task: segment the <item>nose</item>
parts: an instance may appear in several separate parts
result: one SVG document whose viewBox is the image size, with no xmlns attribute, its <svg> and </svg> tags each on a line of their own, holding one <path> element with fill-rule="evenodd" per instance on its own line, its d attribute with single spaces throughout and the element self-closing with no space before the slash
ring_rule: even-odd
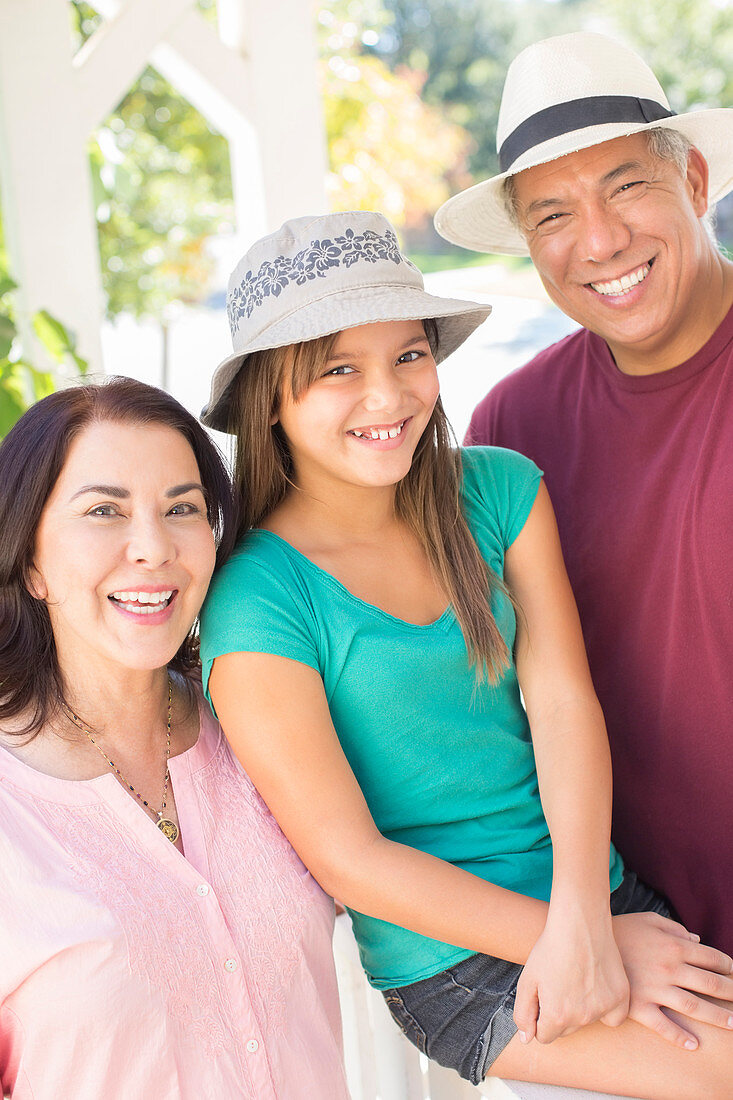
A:
<svg viewBox="0 0 733 1100">
<path fill-rule="evenodd" d="M 404 381 L 391 365 L 370 373 L 363 399 L 364 408 L 371 413 L 385 410 L 399 413 L 403 401 Z"/>
<path fill-rule="evenodd" d="M 631 237 L 630 230 L 616 210 L 610 208 L 602 202 L 597 202 L 586 208 L 579 216 L 577 232 L 577 245 L 581 259 L 598 263 L 606 262 L 628 247 Z"/>
<path fill-rule="evenodd" d="M 146 565 L 152 569 L 156 569 L 175 558 L 175 547 L 171 534 L 162 518 L 158 516 L 138 517 L 133 523 L 128 544 L 128 559 L 135 564 Z"/>
</svg>

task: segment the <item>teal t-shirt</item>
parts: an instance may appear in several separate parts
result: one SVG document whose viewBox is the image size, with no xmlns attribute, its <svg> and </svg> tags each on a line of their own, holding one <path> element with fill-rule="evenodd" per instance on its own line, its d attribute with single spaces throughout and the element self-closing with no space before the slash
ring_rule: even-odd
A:
<svg viewBox="0 0 733 1100">
<path fill-rule="evenodd" d="M 459 626 L 450 607 L 431 625 L 409 624 L 355 597 L 342 584 L 272 532 L 253 529 L 214 578 L 201 616 L 201 651 L 205 686 L 215 657 L 237 651 L 269 652 L 305 663 L 321 675 L 337 735 L 380 832 L 389 839 L 429 852 L 500 886 L 548 901 L 552 878 L 552 847 L 540 800 L 531 737 L 513 665 L 496 685 L 477 685 Z M 538 491 L 541 473 L 529 459 L 507 449 L 479 447 L 463 450 L 463 500 L 468 523 L 487 564 L 503 578 L 504 554 L 524 525 Z M 473 953 L 351 910 L 355 933 L 367 977 L 378 989 L 399 986 L 432 976 Z M 516 624 L 513 607 L 500 592 L 491 605 L 503 637 L 512 650 Z M 610 888 L 617 888 L 624 868 L 614 849 L 610 855 Z"/>
</svg>

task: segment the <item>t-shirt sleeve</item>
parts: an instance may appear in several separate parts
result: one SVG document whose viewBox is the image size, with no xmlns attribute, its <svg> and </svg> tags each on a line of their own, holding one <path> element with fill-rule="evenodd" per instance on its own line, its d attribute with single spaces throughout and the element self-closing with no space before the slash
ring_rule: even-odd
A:
<svg viewBox="0 0 733 1100">
<path fill-rule="evenodd" d="M 536 498 L 543 472 L 529 459 L 517 452 L 503 448 L 477 446 L 463 449 L 462 454 L 464 473 L 464 494 L 469 520 L 481 521 L 481 512 L 496 531 L 504 550 L 511 546 L 523 528 Z"/>
<path fill-rule="evenodd" d="M 237 551 L 215 575 L 201 613 L 200 626 L 200 641 L 203 686 L 207 699 L 211 702 L 208 685 L 212 664 L 216 657 L 235 652 L 256 652 L 283 656 L 303 663 L 320 671 L 318 648 L 318 628 L 317 621 L 297 573 L 288 574 L 287 567 L 280 569 L 277 565 L 262 561 L 244 551 Z"/>
<path fill-rule="evenodd" d="M 494 408 L 494 400 L 493 391 L 490 391 L 474 409 L 463 441 L 464 447 L 470 447 L 486 445 L 494 444 L 493 432 Z"/>
</svg>

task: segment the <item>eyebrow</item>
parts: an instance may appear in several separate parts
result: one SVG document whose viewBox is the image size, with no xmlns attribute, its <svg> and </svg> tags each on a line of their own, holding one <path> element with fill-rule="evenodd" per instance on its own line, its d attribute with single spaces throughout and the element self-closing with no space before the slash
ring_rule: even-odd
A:
<svg viewBox="0 0 733 1100">
<path fill-rule="evenodd" d="M 206 497 L 206 492 L 202 484 L 195 482 L 189 482 L 172 487 L 166 491 L 165 496 L 169 498 L 185 494 L 193 490 L 198 490 Z"/>
<path fill-rule="evenodd" d="M 84 494 L 92 493 L 117 499 L 127 499 L 131 496 L 129 491 L 119 486 L 103 485 L 86 485 L 79 489 L 70 499 L 73 500 Z M 205 488 L 198 482 L 189 482 L 169 488 L 164 495 L 168 498 L 172 498 L 194 490 L 200 491 L 206 497 Z"/>
<path fill-rule="evenodd" d="M 72 496 L 71 500 L 74 500 L 80 496 L 89 493 L 121 499 L 129 498 L 130 494 L 129 491 L 117 486 L 103 485 L 86 485 L 81 488 Z"/>
<path fill-rule="evenodd" d="M 630 161 L 622 164 L 611 170 L 601 178 L 601 184 L 603 185 L 614 182 L 618 178 L 631 172 L 638 172 L 643 171 L 643 165 L 638 161 Z"/>
<path fill-rule="evenodd" d="M 346 351 L 339 351 L 329 356 L 326 362 L 356 358 L 366 353 L 367 349 L 352 352 Z M 424 332 L 418 335 L 417 333 L 412 337 L 406 341 L 399 347 L 398 351 L 403 351 L 416 343 L 423 342 L 430 343 L 427 336 Z"/>
</svg>

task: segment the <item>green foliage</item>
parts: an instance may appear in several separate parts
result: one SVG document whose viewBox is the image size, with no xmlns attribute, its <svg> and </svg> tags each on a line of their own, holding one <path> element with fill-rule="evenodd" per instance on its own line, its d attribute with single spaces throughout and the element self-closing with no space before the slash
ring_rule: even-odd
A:
<svg viewBox="0 0 733 1100">
<path fill-rule="evenodd" d="M 107 294 L 107 312 L 112 317 L 123 311 L 164 320 L 173 302 L 195 303 L 208 295 L 214 262 L 207 248 L 208 238 L 231 227 L 233 215 L 228 149 L 225 139 L 151 67 L 147 69 L 99 132 L 91 157 L 96 193 L 103 286 Z"/>
<path fill-rule="evenodd" d="M 55 389 L 55 379 L 51 372 L 39 369 L 26 359 L 20 344 L 12 296 L 16 286 L 5 270 L 3 257 L 0 261 L 0 438 L 4 437 L 16 421 L 32 403 L 44 397 Z M 60 322 L 45 311 L 39 311 L 32 319 L 33 327 L 39 340 L 56 364 L 81 375 L 86 372 L 87 364 L 77 353 L 75 338 Z"/>
<path fill-rule="evenodd" d="M 0 216 L 0 440 L 4 437 L 29 406 L 55 389 L 54 375 L 49 371 L 39 369 L 29 362 L 20 341 L 13 293 L 18 286 L 9 274 L 4 241 L 2 220 Z M 67 373 L 84 375 L 88 365 L 76 352 L 75 337 L 58 321 L 44 310 L 35 314 L 31 320 L 35 332 L 41 344 L 55 363 Z"/>
<path fill-rule="evenodd" d="M 321 79 L 329 155 L 328 191 L 332 209 L 380 209 L 399 227 L 409 230 L 421 227 L 450 192 L 470 182 L 465 170 L 468 147 L 466 132 L 447 118 L 442 108 L 425 102 L 422 96 L 423 75 L 406 70 L 391 72 L 382 59 L 369 51 L 369 45 L 376 43 L 389 18 L 378 0 L 322 0 L 317 14 L 320 33 Z"/>
</svg>

